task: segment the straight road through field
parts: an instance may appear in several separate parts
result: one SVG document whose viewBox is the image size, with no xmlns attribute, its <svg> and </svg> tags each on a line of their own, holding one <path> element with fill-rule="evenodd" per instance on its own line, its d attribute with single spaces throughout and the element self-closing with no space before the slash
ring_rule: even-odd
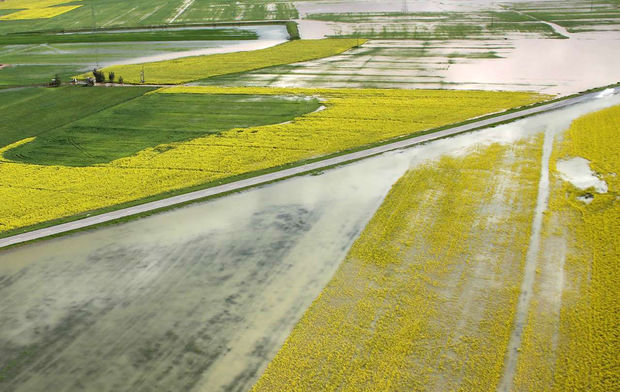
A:
<svg viewBox="0 0 620 392">
<path fill-rule="evenodd" d="M 0 248 L 73 231 L 108 222 L 177 205 L 248 188 L 287 178 L 293 176 L 310 172 L 395 150 L 409 147 L 422 143 L 494 125 L 524 117 L 542 113 L 593 100 L 601 97 L 620 93 L 620 86 L 600 92 L 589 93 L 563 100 L 482 120 L 432 133 L 403 140 L 307 164 L 226 184 L 163 199 L 94 216 L 0 239 Z"/>
</svg>

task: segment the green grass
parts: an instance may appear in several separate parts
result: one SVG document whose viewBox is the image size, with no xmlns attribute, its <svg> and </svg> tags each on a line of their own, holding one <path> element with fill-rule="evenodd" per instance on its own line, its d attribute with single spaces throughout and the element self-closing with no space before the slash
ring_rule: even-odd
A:
<svg viewBox="0 0 620 392">
<path fill-rule="evenodd" d="M 620 26 L 620 1 L 616 0 L 599 0 L 590 2 L 579 1 L 540 3 L 535 2 L 521 3 L 514 3 L 511 7 L 521 11 L 532 18 L 551 22 L 559 25 L 565 28 L 570 32 L 593 31 L 598 31 L 600 26 Z"/>
<path fill-rule="evenodd" d="M 64 81 L 68 82 L 71 77 L 92 69 L 103 62 L 122 62 L 139 57 L 165 54 L 191 50 L 202 49 L 205 45 L 217 47 L 222 45 L 216 41 L 212 43 L 195 41 L 174 42 L 125 42 L 79 43 L 12 45 L 0 46 L 0 64 L 9 64 L 13 66 L 0 69 L 0 86 L 16 86 L 48 83 L 55 74 L 59 74 Z"/>
<path fill-rule="evenodd" d="M 48 33 L 29 33 L 0 35 L 0 45 L 58 43 L 113 42 L 156 41 L 180 41 L 203 40 L 253 40 L 258 38 L 257 33 L 253 31 L 229 28 L 222 28 L 220 29 L 182 30 L 160 30 L 129 32 L 107 32 L 79 33 L 52 34 Z"/>
<path fill-rule="evenodd" d="M 266 0 L 247 0 L 242 2 L 222 0 L 204 0 L 202 1 L 196 1 L 191 8 L 179 18 L 179 22 L 214 21 L 248 20 L 252 21 L 265 20 L 283 20 L 298 19 L 299 15 L 296 9 L 292 3 L 268 1 Z M 275 9 L 270 9 L 266 4 L 271 4 L 275 5 Z"/>
<path fill-rule="evenodd" d="M 531 21 L 526 23 L 508 22 L 488 24 L 486 25 L 486 29 L 497 34 L 512 32 L 538 34 L 544 37 L 551 38 L 566 39 L 567 37 L 555 31 L 553 27 L 541 22 L 533 22 Z"/>
<path fill-rule="evenodd" d="M 0 22 L 0 34 L 20 32 L 51 31 L 119 27 L 142 27 L 168 24 L 176 15 L 185 0 L 83 0 L 78 3 L 81 7 L 50 19 L 22 20 L 13 21 L 9 20 Z M 176 24 L 233 21 L 289 20 L 298 18 L 298 13 L 292 3 L 263 0 L 246 0 L 242 2 L 223 0 L 197 0 L 173 22 Z M 271 9 L 267 4 L 275 4 L 275 9 Z"/>
<path fill-rule="evenodd" d="M 127 88 L 90 88 L 65 87 L 61 88 L 26 88 L 6 90 L 0 90 L 0 142 L 0 146 L 4 146 L 26 138 L 43 134 L 51 130 L 131 99 L 135 98 L 154 89 L 145 87 Z"/>
<path fill-rule="evenodd" d="M 316 99 L 311 99 L 271 96 L 176 94 L 148 94 L 142 97 L 119 105 L 61 127 L 40 134 L 34 141 L 10 150 L 3 155 L 8 159 L 29 163 L 51 165 L 84 166 L 107 162 L 133 154 L 149 147 L 154 147 L 160 144 L 190 140 L 208 134 L 212 134 L 235 128 L 244 128 L 285 122 L 317 109 L 320 105 Z M 134 88 L 116 88 L 100 89 L 95 90 L 134 90 Z M 75 88 L 71 90 L 93 90 L 86 88 Z"/>
<path fill-rule="evenodd" d="M 41 85 L 46 85 L 57 73 L 62 81 L 69 81 L 70 77 L 83 70 L 85 66 L 75 65 L 18 65 L 4 68 L 0 70 L 0 86 L 18 86 Z"/>
<path fill-rule="evenodd" d="M 286 26 L 289 37 L 290 40 L 294 40 L 301 39 L 300 34 L 297 23 L 293 21 L 288 21 L 290 22 L 286 22 Z"/>
</svg>

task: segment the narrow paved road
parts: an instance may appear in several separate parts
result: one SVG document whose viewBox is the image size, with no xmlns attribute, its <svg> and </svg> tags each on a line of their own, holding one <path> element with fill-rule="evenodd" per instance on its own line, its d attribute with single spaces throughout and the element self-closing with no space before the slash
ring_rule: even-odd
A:
<svg viewBox="0 0 620 392">
<path fill-rule="evenodd" d="M 79 220 L 0 239 L 0 248 L 67 232 L 155 210 L 247 188 L 332 166 L 398 149 L 409 147 L 414 145 L 492 125 L 526 116 L 542 113 L 595 99 L 602 94 L 620 94 L 620 86 L 608 91 L 591 93 L 568 99 L 479 121 L 408 139 L 308 164 L 223 185 L 184 194 L 115 211 Z"/>
</svg>

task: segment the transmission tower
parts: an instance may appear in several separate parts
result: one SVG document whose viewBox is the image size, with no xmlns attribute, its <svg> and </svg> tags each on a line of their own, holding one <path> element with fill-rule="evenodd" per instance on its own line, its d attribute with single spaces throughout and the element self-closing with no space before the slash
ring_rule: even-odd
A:
<svg viewBox="0 0 620 392">
<path fill-rule="evenodd" d="M 407 0 L 403 0 L 402 5 L 402 12 L 403 14 L 407 14 L 408 12 L 408 4 Z"/>
</svg>

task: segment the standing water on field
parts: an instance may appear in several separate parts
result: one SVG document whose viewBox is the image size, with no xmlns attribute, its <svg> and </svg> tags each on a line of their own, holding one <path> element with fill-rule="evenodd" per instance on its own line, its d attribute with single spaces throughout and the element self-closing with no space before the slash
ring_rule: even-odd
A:
<svg viewBox="0 0 620 392">
<path fill-rule="evenodd" d="M 408 169 L 448 154 L 460 156 L 484 145 L 513 142 L 546 131 L 562 131 L 572 120 L 586 113 L 620 103 L 618 94 L 504 125 L 385 154 L 315 175 L 302 176 L 210 201 L 195 204 L 139 220 L 0 251 L 0 389 L 4 391 L 52 391 L 248 390 L 270 361 L 300 317 L 328 281 L 393 184 Z"/>
</svg>

